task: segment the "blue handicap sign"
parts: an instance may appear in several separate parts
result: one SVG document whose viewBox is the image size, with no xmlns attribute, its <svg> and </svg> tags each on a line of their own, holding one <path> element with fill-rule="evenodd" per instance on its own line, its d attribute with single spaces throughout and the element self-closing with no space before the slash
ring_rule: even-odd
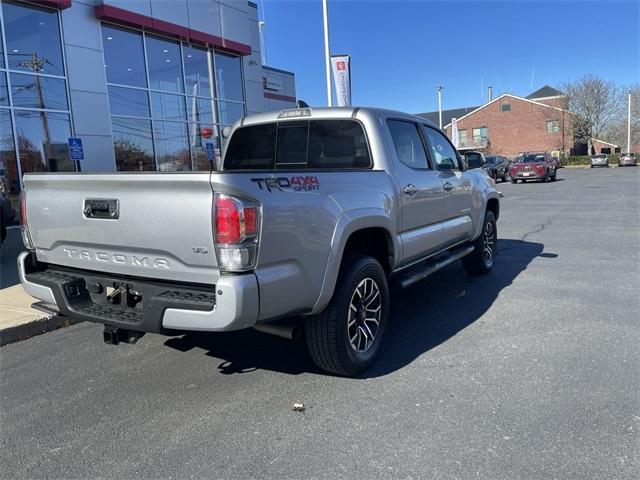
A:
<svg viewBox="0 0 640 480">
<path fill-rule="evenodd" d="M 209 142 L 206 143 L 207 157 L 209 161 L 215 161 L 215 147 L 213 143 Z"/>
<path fill-rule="evenodd" d="M 74 137 L 69 137 L 68 139 L 69 151 L 71 160 L 84 160 L 84 155 L 82 141 L 80 138 Z"/>
</svg>

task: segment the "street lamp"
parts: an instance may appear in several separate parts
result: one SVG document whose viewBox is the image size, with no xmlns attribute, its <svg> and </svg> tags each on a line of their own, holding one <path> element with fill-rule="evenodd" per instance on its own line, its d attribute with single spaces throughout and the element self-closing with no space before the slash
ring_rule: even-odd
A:
<svg viewBox="0 0 640 480">
<path fill-rule="evenodd" d="M 438 101 L 439 121 L 439 128 L 442 129 L 442 90 L 445 88 L 441 85 L 437 85 L 436 87 L 438 92 Z"/>
<path fill-rule="evenodd" d="M 326 75 L 327 95 L 327 103 L 330 108 L 332 105 L 332 97 L 330 72 L 330 57 L 329 40 L 328 17 L 327 0 L 322 0 L 323 12 L 324 36 L 325 58 Z"/>
<path fill-rule="evenodd" d="M 631 154 L 631 90 L 629 90 L 628 93 L 628 111 L 627 140 L 627 152 Z"/>
</svg>

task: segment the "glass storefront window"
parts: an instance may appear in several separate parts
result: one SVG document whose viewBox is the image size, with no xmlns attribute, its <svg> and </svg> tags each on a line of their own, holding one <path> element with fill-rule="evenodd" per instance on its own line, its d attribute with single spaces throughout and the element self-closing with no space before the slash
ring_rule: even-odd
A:
<svg viewBox="0 0 640 480">
<path fill-rule="evenodd" d="M 210 166 L 206 149 L 208 143 L 213 143 L 218 156 L 222 145 L 221 129 L 234 123 L 245 114 L 241 58 L 142 32 L 135 32 L 102 24 L 109 98 L 118 170 L 152 169 L 151 164 L 160 171 L 208 170 Z M 133 135 L 134 128 L 145 131 L 140 138 Z M 140 70 L 139 81 L 131 76 Z"/>
<path fill-rule="evenodd" d="M 21 187 L 20 174 L 43 171 L 76 171 L 77 163 L 69 158 L 68 138 L 72 136 L 69 99 L 68 100 L 58 11 L 33 5 L 29 3 L 13 1 L 1 1 L 0 6 L 3 21 L 0 32 L 0 188 L 9 199 L 14 207 L 19 207 L 19 194 Z"/>
<path fill-rule="evenodd" d="M 71 135 L 69 115 L 64 113 L 56 113 L 14 110 L 21 167 L 23 173 L 29 172 L 48 171 L 54 172 L 59 171 L 75 171 L 75 163 L 69 158 L 68 139 Z"/>
<path fill-rule="evenodd" d="M 150 120 L 112 117 L 112 125 L 116 162 L 118 171 L 152 171 L 156 169 L 154 157 L 153 144 L 151 129 L 151 124 Z"/>
<path fill-rule="evenodd" d="M 135 89 L 123 87 L 108 86 L 108 93 L 110 110 L 112 115 L 118 115 L 142 117 L 149 117 L 150 115 L 148 92 L 144 90 Z"/>
<path fill-rule="evenodd" d="M 210 76 L 209 54 L 207 50 L 188 46 L 183 46 L 183 59 L 185 72 L 186 92 L 189 95 L 207 97 L 213 97 L 213 92 L 212 84 Z"/>
<path fill-rule="evenodd" d="M 209 160 L 206 149 L 206 143 L 213 143 L 216 151 L 216 155 L 220 155 L 220 127 L 212 124 L 196 123 L 190 123 L 189 126 L 190 143 L 192 155 L 193 166 L 194 170 L 207 171 L 211 168 L 211 163 Z"/>
<path fill-rule="evenodd" d="M 0 105 L 8 106 L 9 104 L 8 88 L 7 85 L 6 76 L 5 72 L 0 72 Z"/>
<path fill-rule="evenodd" d="M 17 197 L 21 189 L 20 187 L 19 174 L 17 166 L 10 111 L 6 109 L 0 109 L 0 192 L 11 202 L 14 210 L 18 205 Z"/>
<path fill-rule="evenodd" d="M 242 103 L 238 103 L 219 101 L 218 104 L 219 118 L 221 123 L 231 125 L 244 116 L 244 106 Z"/>
<path fill-rule="evenodd" d="M 187 124 L 185 123 L 158 121 L 153 121 L 153 127 L 156 155 L 159 171 L 178 171 L 191 170 L 191 165 L 188 140 Z"/>
<path fill-rule="evenodd" d="M 240 57 L 238 57 L 216 52 L 215 55 L 215 75 L 217 91 L 217 97 L 222 99 L 243 102 L 243 86 L 241 70 L 241 64 Z"/>
<path fill-rule="evenodd" d="M 145 69 L 144 54 L 142 34 L 109 26 L 103 25 L 102 32 L 106 74 L 108 82 L 118 84 L 142 87 L 147 87 Z"/>
<path fill-rule="evenodd" d="M 0 25 L 0 68 L 5 68 L 4 59 L 4 51 L 3 42 L 1 41 L 2 37 L 2 25 Z"/>
<path fill-rule="evenodd" d="M 146 36 L 146 48 L 150 87 L 152 89 L 180 93 L 184 92 L 182 68 L 181 64 L 180 47 L 178 43 L 150 36 Z"/>
<path fill-rule="evenodd" d="M 193 122 L 216 123 L 214 117 L 215 105 L 212 99 L 189 97 L 186 98 L 187 103 L 188 121 Z"/>
<path fill-rule="evenodd" d="M 57 11 L 40 8 L 12 2 L 3 1 L 2 3 L 9 68 L 18 70 L 33 71 L 53 75 L 64 76 L 64 69 L 62 57 L 60 31 Z"/>
<path fill-rule="evenodd" d="M 185 121 L 186 114 L 185 107 L 185 97 L 180 95 L 165 94 L 154 92 L 151 93 L 152 114 L 153 118 L 158 119 L 182 121 Z"/>
<path fill-rule="evenodd" d="M 36 75 L 11 73 L 11 83 L 13 106 L 18 107 L 59 110 L 68 110 L 67 95 L 65 81 L 61 79 Z"/>
</svg>

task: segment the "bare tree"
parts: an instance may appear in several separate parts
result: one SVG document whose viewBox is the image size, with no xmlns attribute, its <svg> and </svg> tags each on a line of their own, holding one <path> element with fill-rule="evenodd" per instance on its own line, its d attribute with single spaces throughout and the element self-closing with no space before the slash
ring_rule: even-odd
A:
<svg viewBox="0 0 640 480">
<path fill-rule="evenodd" d="M 586 143 L 588 147 L 588 154 L 592 153 L 593 140 L 601 136 L 613 123 L 619 114 L 622 104 L 619 90 L 614 83 L 592 75 L 586 75 L 576 81 L 565 84 L 563 88 L 567 96 L 567 102 L 568 108 L 575 116 L 573 128 L 576 140 L 582 143 Z"/>
<path fill-rule="evenodd" d="M 632 146 L 640 142 L 640 84 L 636 84 L 631 86 L 621 88 L 620 91 L 622 107 L 616 118 L 606 130 L 604 135 L 604 139 L 620 146 L 624 152 L 627 148 L 627 131 L 628 127 L 627 110 L 628 93 L 631 92 L 631 142 Z"/>
</svg>

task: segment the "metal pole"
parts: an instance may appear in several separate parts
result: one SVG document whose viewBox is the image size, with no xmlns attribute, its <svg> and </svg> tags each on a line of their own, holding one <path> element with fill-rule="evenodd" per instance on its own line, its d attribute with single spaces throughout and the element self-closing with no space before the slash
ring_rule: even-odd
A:
<svg viewBox="0 0 640 480">
<path fill-rule="evenodd" d="M 437 85 L 438 97 L 438 103 L 439 109 L 438 107 L 439 115 L 439 128 L 442 129 L 442 93 L 441 93 L 444 88 L 443 86 L 439 85 Z"/>
<path fill-rule="evenodd" d="M 628 119 L 627 146 L 627 152 L 631 154 L 631 90 L 629 90 L 628 95 Z"/>
<path fill-rule="evenodd" d="M 326 78 L 327 90 L 327 103 L 330 108 L 332 105 L 332 96 L 330 72 L 330 57 L 329 40 L 328 17 L 327 4 L 327 0 L 322 0 L 323 8 L 324 37 L 325 55 Z"/>
</svg>

